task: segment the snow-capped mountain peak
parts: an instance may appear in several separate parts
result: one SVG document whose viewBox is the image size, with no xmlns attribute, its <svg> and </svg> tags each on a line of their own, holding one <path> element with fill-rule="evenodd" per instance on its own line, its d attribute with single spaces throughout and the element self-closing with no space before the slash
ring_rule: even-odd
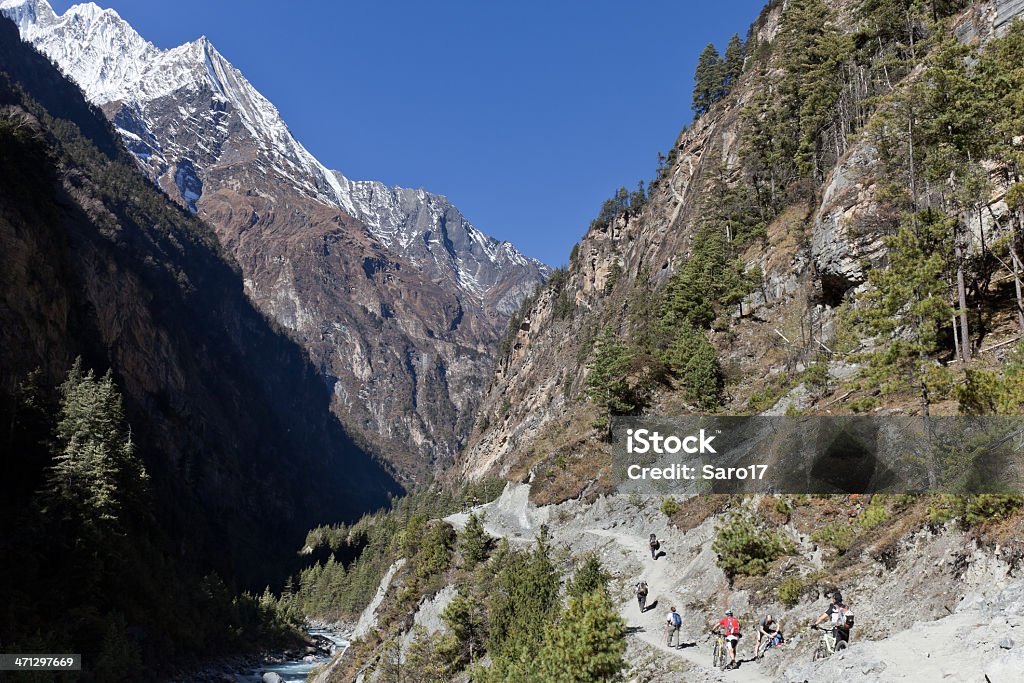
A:
<svg viewBox="0 0 1024 683">
<path fill-rule="evenodd" d="M 488 289 L 503 277 L 500 271 L 510 266 L 532 270 L 543 277 L 547 267 L 477 230 L 444 196 L 367 181 L 355 181 L 325 167 L 293 136 L 277 110 L 204 36 L 168 50 L 150 44 L 112 9 L 104 9 L 91 2 L 72 6 L 62 15 L 57 15 L 45 0 L 0 0 L 0 11 L 16 22 L 23 36 L 59 65 L 83 90 L 89 100 L 108 111 L 147 172 L 168 189 L 176 188 L 183 202 L 195 212 L 203 192 L 203 179 L 213 167 L 235 162 L 241 148 L 254 155 L 253 169 L 277 177 L 295 190 L 358 218 L 381 244 L 449 281 L 481 303 Z M 499 307 L 509 313 L 520 291 Z"/>
</svg>

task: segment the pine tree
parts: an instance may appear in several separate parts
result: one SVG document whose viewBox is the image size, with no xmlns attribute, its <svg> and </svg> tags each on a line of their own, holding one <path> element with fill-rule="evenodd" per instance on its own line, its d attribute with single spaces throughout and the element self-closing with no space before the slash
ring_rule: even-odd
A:
<svg viewBox="0 0 1024 683">
<path fill-rule="evenodd" d="M 685 324 L 678 332 L 676 338 L 660 356 L 671 373 L 685 389 L 687 398 L 706 410 L 720 405 L 723 381 L 715 350 L 703 332 Z"/>
<path fill-rule="evenodd" d="M 723 88 L 725 93 L 730 92 L 743 71 L 745 52 L 745 47 L 743 42 L 738 34 L 734 34 L 727 45 L 723 61 L 723 70 L 724 74 L 723 83 Z"/>
<path fill-rule="evenodd" d="M 606 328 L 604 332 L 597 342 L 594 357 L 589 367 L 590 371 L 585 382 L 585 392 L 588 398 L 602 408 L 604 413 L 602 426 L 607 426 L 610 416 L 633 413 L 640 405 L 641 399 L 636 388 L 630 384 L 629 374 L 634 360 L 634 354 L 628 345 L 616 338 L 610 328 Z"/>
<path fill-rule="evenodd" d="M 711 547 L 718 557 L 717 562 L 731 581 L 736 575 L 764 575 L 774 560 L 793 551 L 792 543 L 779 532 L 773 532 L 765 527 L 763 521 L 746 512 L 734 514 L 716 529 L 716 535 Z"/>
<path fill-rule="evenodd" d="M 908 383 L 919 391 L 923 415 L 928 415 L 931 402 L 930 392 L 942 370 L 933 359 L 941 344 L 941 331 L 947 326 L 952 314 L 949 298 L 948 280 L 952 263 L 951 237 L 955 220 L 935 211 L 924 211 L 908 218 L 895 236 L 886 240 L 889 251 L 889 268 L 870 271 L 869 278 L 874 287 L 865 297 L 870 307 L 863 317 L 870 334 L 886 341 L 869 358 L 872 376 L 885 392 L 902 389 Z"/>
<path fill-rule="evenodd" d="M 601 590 L 570 598 L 564 615 L 558 624 L 548 628 L 544 645 L 539 655 L 539 681 L 546 683 L 588 683 L 620 681 L 627 666 L 624 657 L 626 649 L 625 635 L 626 631 L 625 623 L 607 594 Z"/>
<path fill-rule="evenodd" d="M 116 525 L 126 505 L 134 512 L 141 512 L 148 477 L 142 464 L 134 455 L 134 446 L 124 424 L 123 402 L 109 372 L 101 378 L 96 378 L 91 370 L 83 374 L 79 358 L 74 364 L 61 388 L 60 414 L 56 434 L 61 450 L 56 456 L 47 478 L 46 497 L 51 507 L 56 506 L 88 527 Z"/>
<path fill-rule="evenodd" d="M 1020 343 L 1005 361 L 1001 378 L 996 372 L 967 368 L 965 383 L 957 389 L 961 412 L 970 415 L 1001 415 L 1014 416 L 1024 414 L 1024 343 Z"/>
<path fill-rule="evenodd" d="M 710 42 L 700 54 L 694 77 L 694 87 L 692 101 L 692 107 L 696 117 L 700 117 L 707 112 L 711 105 L 722 97 L 725 78 L 724 65 L 714 45 Z"/>
<path fill-rule="evenodd" d="M 604 568 L 598 557 L 591 553 L 586 556 L 582 565 L 567 585 L 566 592 L 571 597 L 581 597 L 589 593 L 607 591 L 609 581 L 611 576 Z"/>
<path fill-rule="evenodd" d="M 453 598 L 442 614 L 442 620 L 461 645 L 459 653 L 463 664 L 470 663 L 483 656 L 487 624 L 487 617 L 481 601 L 473 596 L 467 597 L 460 593 Z"/>
<path fill-rule="evenodd" d="M 1014 276 L 1018 326 L 1024 334 L 1024 181 L 1024 147 L 1015 143 L 1024 129 L 1024 70 L 1018 66 L 1024 61 L 1024 21 L 1018 19 L 1013 22 L 1003 36 L 989 42 L 982 53 L 975 70 L 974 78 L 983 99 L 981 110 L 990 119 L 982 124 L 986 157 L 1002 161 L 1005 166 L 1005 181 L 1012 184 L 1006 195 L 1006 202 L 1013 215 L 1015 231 L 1007 243 L 1005 257 L 1010 264 L 1003 264 Z"/>
<path fill-rule="evenodd" d="M 483 526 L 481 519 L 474 513 L 470 513 L 459 542 L 459 548 L 462 554 L 464 565 L 467 569 L 471 569 L 480 563 L 486 560 L 491 541 Z"/>
<path fill-rule="evenodd" d="M 658 325 L 658 304 L 649 268 L 643 264 L 632 286 L 627 304 L 627 308 L 631 342 L 641 363 L 649 367 L 657 363 L 656 352 L 663 344 L 663 336 Z"/>
<path fill-rule="evenodd" d="M 452 680 L 462 665 L 457 655 L 459 644 L 452 634 L 430 634 L 422 625 L 415 625 L 412 630 L 403 667 L 401 671 L 400 683 L 439 683 Z"/>
<path fill-rule="evenodd" d="M 549 546 L 543 538 L 538 538 L 536 546 L 530 553 L 513 552 L 508 555 L 496 577 L 490 601 L 490 634 L 488 651 L 496 655 L 505 655 L 513 659 L 521 652 L 535 652 L 540 648 L 547 624 L 557 617 L 560 607 L 559 597 L 560 573 L 551 558 Z"/>
<path fill-rule="evenodd" d="M 730 306 L 738 303 L 749 290 L 750 284 L 744 276 L 737 262 L 730 258 L 731 249 L 724 231 L 720 225 L 708 224 L 699 230 L 694 240 L 693 252 L 685 263 L 668 281 L 662 291 L 660 323 L 668 332 L 668 338 L 674 338 L 678 330 L 685 325 L 700 329 L 708 328 L 716 316 L 716 306 Z"/>
</svg>

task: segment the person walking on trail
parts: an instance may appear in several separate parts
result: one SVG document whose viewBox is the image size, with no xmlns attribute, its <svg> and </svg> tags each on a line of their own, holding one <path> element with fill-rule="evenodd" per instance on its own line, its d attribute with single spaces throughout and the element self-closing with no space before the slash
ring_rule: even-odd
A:
<svg viewBox="0 0 1024 683">
<path fill-rule="evenodd" d="M 641 581 L 636 584 L 636 595 L 641 613 L 646 612 L 646 599 L 648 595 L 648 586 L 646 581 Z"/>
<path fill-rule="evenodd" d="M 727 644 L 730 657 L 730 663 L 724 668 L 729 669 L 735 669 L 739 667 L 736 658 L 737 644 L 741 636 L 739 622 L 733 615 L 733 611 L 730 609 L 725 612 L 725 616 L 718 623 L 712 631 L 713 633 L 722 628 Z"/>
<path fill-rule="evenodd" d="M 816 627 L 826 621 L 830 621 L 833 628 L 833 634 L 837 642 L 842 641 L 848 644 L 850 636 L 850 631 L 854 623 L 854 615 L 852 610 L 848 605 L 844 603 L 840 592 L 836 591 L 833 595 L 832 602 L 826 610 L 817 620 L 814 625 Z"/>
<path fill-rule="evenodd" d="M 676 648 L 681 647 L 680 638 L 680 631 L 682 623 L 681 614 L 677 611 L 675 606 L 672 606 L 668 614 L 666 623 L 667 643 L 667 647 L 673 647 L 673 636 L 675 636 Z"/>
<path fill-rule="evenodd" d="M 660 542 L 657 538 L 656 534 L 652 533 L 650 536 L 649 545 L 652 559 L 657 560 L 658 552 L 660 548 Z"/>
</svg>

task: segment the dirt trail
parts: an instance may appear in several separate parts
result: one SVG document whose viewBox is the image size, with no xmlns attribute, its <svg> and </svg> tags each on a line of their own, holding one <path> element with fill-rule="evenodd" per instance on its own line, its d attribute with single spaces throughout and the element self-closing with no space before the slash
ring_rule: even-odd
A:
<svg viewBox="0 0 1024 683">
<path fill-rule="evenodd" d="M 651 589 L 648 599 L 649 604 L 658 604 L 653 608 L 641 613 L 636 599 L 631 597 L 620 605 L 620 613 L 625 620 L 631 636 L 636 637 L 662 652 L 685 660 L 705 675 L 707 681 L 743 681 L 755 683 L 768 683 L 773 679 L 763 676 L 757 669 L 758 665 L 745 657 L 741 648 L 739 660 L 741 664 L 739 669 L 730 671 L 715 670 L 712 666 L 710 639 L 700 638 L 695 642 L 682 638 L 684 647 L 680 649 L 666 646 L 665 623 L 671 606 L 675 605 L 681 610 L 682 597 L 664 587 L 680 584 L 690 567 L 682 567 L 674 563 L 665 555 L 653 561 L 647 549 L 647 539 L 633 534 L 603 529 L 587 529 L 586 533 L 610 539 L 624 547 L 643 568 L 634 581 L 646 581 Z M 685 630 L 692 634 L 695 629 L 693 624 L 687 622 L 688 615 L 683 612 Z M 686 565 L 697 562 L 696 557 Z"/>
<path fill-rule="evenodd" d="M 620 613 L 626 621 L 630 635 L 664 655 L 670 655 L 686 662 L 690 666 L 685 680 L 703 683 L 741 681 L 748 683 L 769 683 L 772 679 L 757 671 L 759 664 L 749 661 L 753 644 L 745 637 L 740 646 L 740 668 L 733 671 L 718 671 L 711 666 L 711 642 L 701 635 L 706 632 L 705 615 L 690 619 L 683 608 L 686 593 L 701 593 L 703 581 L 709 580 L 705 569 L 708 559 L 701 551 L 709 548 L 710 538 L 697 529 L 685 535 L 668 528 L 663 515 L 655 511 L 651 519 L 640 519 L 634 514 L 629 524 L 604 529 L 610 520 L 606 513 L 583 508 L 574 511 L 585 513 L 565 520 L 554 519 L 549 508 L 536 508 L 528 502 L 529 486 L 510 484 L 497 500 L 474 508 L 473 512 L 483 517 L 485 530 L 494 537 L 506 537 L 511 543 L 531 543 L 542 524 L 549 524 L 554 545 L 571 548 L 575 555 L 607 545 L 601 555 L 609 570 L 618 575 L 625 586 L 631 586 L 641 580 L 647 581 L 651 591 L 647 602 L 657 606 L 641 614 L 635 598 L 631 595 L 620 604 Z M 665 643 L 664 624 L 672 604 L 683 612 L 682 649 L 670 648 Z M 652 561 L 648 548 L 647 531 L 654 531 L 665 541 L 668 554 Z M 444 518 L 458 529 L 463 529 L 469 514 L 459 513 Z"/>
<path fill-rule="evenodd" d="M 822 662 L 809 661 L 818 636 L 798 627 L 786 646 L 759 663 L 750 661 L 755 639 L 748 616 L 757 612 L 744 591 L 724 591 L 727 584 L 711 547 L 715 523 L 711 519 L 685 533 L 673 527 L 655 505 L 635 505 L 624 498 L 607 497 L 590 504 L 570 501 L 559 506 L 536 508 L 528 502 L 528 485 L 509 485 L 499 499 L 476 508 L 488 533 L 525 547 L 546 524 L 554 546 L 578 558 L 594 552 L 613 575 L 612 590 L 628 628 L 636 680 L 697 683 L 845 681 L 849 683 L 900 683 L 923 680 L 954 680 L 972 683 L 1016 683 L 1024 679 L 1024 580 L 1008 581 L 1004 565 L 975 552 L 970 567 L 951 580 L 949 573 L 966 546 L 965 540 L 953 534 L 935 536 L 923 530 L 902 548 L 900 565 L 893 571 L 867 574 L 849 582 L 849 592 L 857 597 L 858 626 L 850 650 Z M 740 617 L 745 633 L 739 648 L 741 667 L 735 671 L 718 671 L 711 667 L 711 645 L 704 635 L 727 605 Z M 673 604 L 683 613 L 682 649 L 666 647 L 664 623 Z M 810 600 L 781 615 L 784 623 L 819 614 L 823 602 Z M 642 614 L 631 589 L 641 579 L 649 584 L 648 603 L 657 605 Z M 647 545 L 648 533 L 657 533 L 666 554 L 652 561 Z M 468 515 L 458 514 L 446 519 L 462 529 Z M 670 662 L 686 668 L 681 678 L 671 670 Z M 941 604 L 947 611 L 944 616 L 927 609 Z M 813 566 L 820 566 L 819 556 L 807 555 Z"/>
</svg>

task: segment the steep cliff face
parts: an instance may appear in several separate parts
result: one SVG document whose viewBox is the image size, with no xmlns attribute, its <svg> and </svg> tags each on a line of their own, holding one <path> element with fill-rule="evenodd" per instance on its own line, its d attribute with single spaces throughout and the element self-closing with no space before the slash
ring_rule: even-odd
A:
<svg viewBox="0 0 1024 683">
<path fill-rule="evenodd" d="M 321 164 L 291 134 L 277 111 L 204 37 L 168 51 L 148 43 L 114 12 L 91 4 L 77 5 L 58 17 L 44 0 L 6 0 L 2 10 L 18 24 L 24 37 L 55 61 L 107 115 L 147 173 L 171 196 L 212 225 L 221 241 L 241 264 L 247 292 L 261 309 L 287 328 L 307 350 L 334 391 L 334 409 L 348 427 L 412 478 L 454 457 L 467 432 L 481 390 L 479 378 L 490 373 L 495 345 L 509 315 L 545 276 L 547 267 L 477 230 L 446 198 L 419 190 L 392 188 L 370 181 L 353 181 Z"/>
<path fill-rule="evenodd" d="M 727 94 L 679 136 L 669 153 L 667 164 L 642 207 L 619 212 L 612 221 L 595 221 L 574 251 L 565 278 L 547 287 L 517 315 L 518 328 L 509 331 L 507 354 L 501 358 L 458 469 L 460 476 L 481 477 L 491 473 L 529 481 L 541 476 L 540 499 L 557 500 L 601 487 L 601 474 L 607 474 L 608 448 L 592 425 L 599 410 L 586 396 L 586 380 L 603 330 L 620 339 L 637 338 L 647 303 L 657 301 L 667 282 L 693 258 L 709 215 L 727 214 L 728 230 L 759 214 L 754 191 L 769 193 L 767 182 L 757 188 L 757 155 L 750 154 L 749 134 L 766 102 L 778 97 L 780 57 L 766 58 L 784 26 L 786 2 L 771 2 L 748 33 L 746 68 Z M 773 182 L 769 192 L 793 197 L 767 213 L 756 236 L 731 247 L 745 275 L 755 279 L 739 302 L 716 306 L 716 319 L 702 332 L 715 349 L 725 385 L 720 408 L 727 412 L 779 414 L 788 410 L 845 410 L 841 402 L 859 390 L 831 392 L 860 369 L 852 354 L 833 353 L 839 307 L 865 291 L 868 273 L 888 262 L 884 238 L 893 234 L 901 216 L 886 193 L 886 169 L 865 126 L 870 107 L 857 128 L 831 137 L 826 129 L 816 144 L 817 180 Z M 1002 33 L 1024 9 L 1018 2 L 1004 0 L 973 5 L 949 19 L 949 32 L 962 40 L 984 40 Z M 665 416 L 701 410 L 675 380 L 661 380 L 648 389 L 644 410 Z M 989 240 L 1013 231 L 1003 198 L 1007 185 L 994 177 L 981 224 Z M 830 23 L 840 35 L 853 36 L 865 26 L 860 2 L 830 3 Z M 809 392 L 800 380 L 802 371 L 820 360 L 830 391 Z M 902 87 L 882 79 L 859 87 L 881 97 Z M 640 382 L 648 368 L 641 353 L 626 381 Z M 980 233 L 966 240 L 978 249 Z"/>
<path fill-rule="evenodd" d="M 272 578 L 279 561 L 259 562 L 265 556 L 288 558 L 310 525 L 342 517 L 352 518 L 387 503 L 387 495 L 401 490 L 388 473 L 349 438 L 330 411 L 331 395 L 299 346 L 255 308 L 244 293 L 242 277 L 206 225 L 175 204 L 144 178 L 107 121 L 47 59 L 20 41 L 14 24 L 0 17 L 0 135 L 4 135 L 0 205 L 0 392 L 5 408 L 30 370 L 41 369 L 40 386 L 58 386 L 76 356 L 101 373 L 109 367 L 123 395 L 132 438 L 151 475 L 161 525 L 183 552 L 190 548 L 225 573 L 254 583 Z M 40 483 L 43 463 L 12 462 L 4 487 L 5 504 L 25 505 Z"/>
</svg>

